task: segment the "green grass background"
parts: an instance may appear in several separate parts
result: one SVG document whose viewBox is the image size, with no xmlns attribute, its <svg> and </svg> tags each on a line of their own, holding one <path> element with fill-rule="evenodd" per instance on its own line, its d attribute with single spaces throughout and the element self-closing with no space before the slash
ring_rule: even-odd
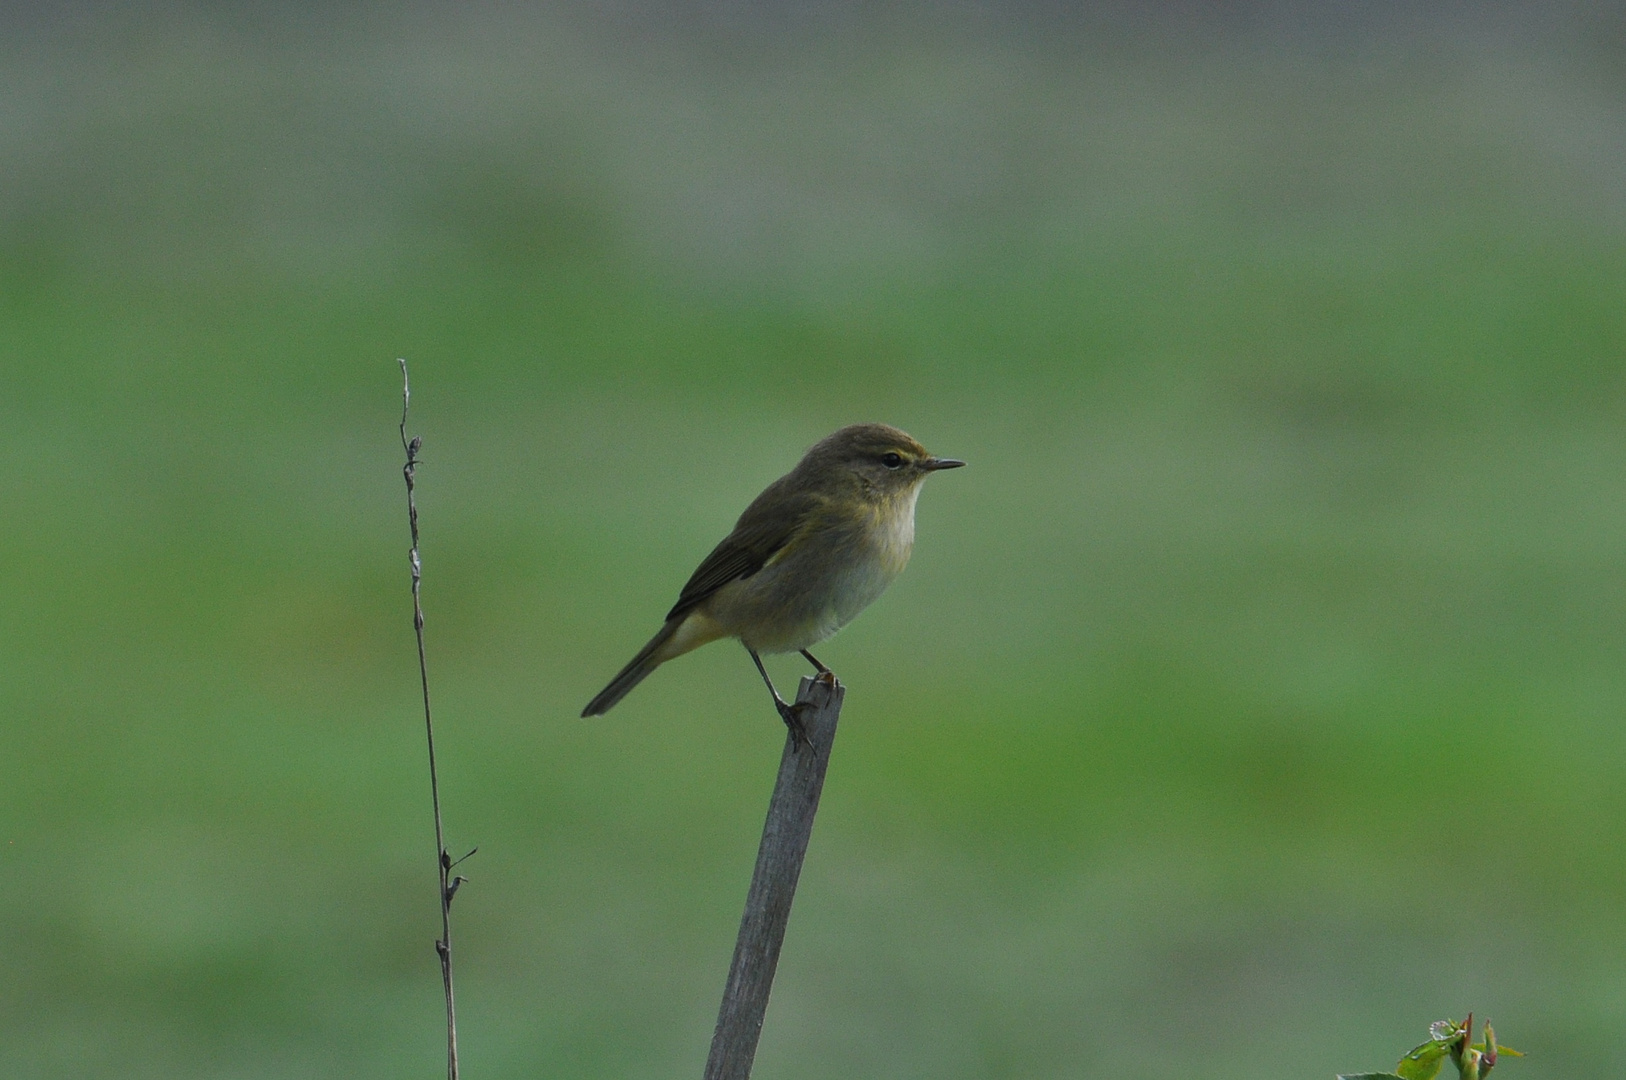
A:
<svg viewBox="0 0 1626 1080">
<path fill-rule="evenodd" d="M 1527 1079 L 1610 1075 L 1626 1028 L 1626 137 L 1618 12 L 1509 7 L 1458 17 L 1300 5 L 1199 10 L 624 7 L 68 7 L 6 17 L 0 115 L 0 829 L 0 1074 L 42 1078 L 435 1076 L 442 1053 L 431 826 L 410 622 L 395 357 L 413 362 L 429 647 L 450 845 L 476 846 L 455 921 L 465 1076 L 655 1078 L 699 1073 L 783 733 L 743 652 L 720 645 L 664 669 L 605 720 L 578 721 L 579 708 L 653 630 L 682 580 L 752 495 L 836 425 L 881 418 L 972 465 L 927 485 L 910 572 L 821 654 L 850 686 L 843 726 L 757 1063 L 761 1078 L 1315 1077 L 1388 1065 L 1438 1018 L 1475 1009 L 1531 1057 L 1504 1068 Z"/>
</svg>

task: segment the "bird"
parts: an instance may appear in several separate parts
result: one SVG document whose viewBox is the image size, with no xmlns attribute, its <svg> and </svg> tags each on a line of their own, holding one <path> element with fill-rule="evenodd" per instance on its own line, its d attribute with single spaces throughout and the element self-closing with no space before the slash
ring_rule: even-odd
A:
<svg viewBox="0 0 1626 1080">
<path fill-rule="evenodd" d="M 710 642 L 731 637 L 739 639 L 753 660 L 795 745 L 807 741 L 800 716 L 805 704 L 789 705 L 775 689 L 760 654 L 798 652 L 815 667 L 818 678 L 834 681 L 833 673 L 807 650 L 837 632 L 879 596 L 908 563 L 915 538 L 915 505 L 925 478 L 933 472 L 963 467 L 964 461 L 933 456 L 909 434 L 886 424 L 866 423 L 844 427 L 812 446 L 790 472 L 767 486 L 739 517 L 732 532 L 707 555 L 685 584 L 661 628 L 582 711 L 583 718 L 605 714 L 660 665 Z"/>
</svg>

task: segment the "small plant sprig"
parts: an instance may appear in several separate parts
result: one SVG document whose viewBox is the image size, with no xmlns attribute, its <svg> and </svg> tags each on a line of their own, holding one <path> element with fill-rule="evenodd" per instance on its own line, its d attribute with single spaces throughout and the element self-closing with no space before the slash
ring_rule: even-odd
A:
<svg viewBox="0 0 1626 1080">
<path fill-rule="evenodd" d="M 1460 1080 L 1483 1080 L 1495 1066 L 1501 1056 L 1520 1057 L 1522 1053 L 1497 1043 L 1493 1028 L 1488 1021 L 1484 1024 L 1482 1041 L 1471 1044 L 1473 1017 L 1471 1013 L 1459 1024 L 1452 1020 L 1437 1021 L 1430 1026 L 1430 1039 L 1405 1055 L 1392 1073 L 1339 1074 L 1338 1080 L 1435 1080 L 1448 1060 L 1457 1068 Z"/>
<path fill-rule="evenodd" d="M 416 435 L 409 440 L 406 431 L 410 402 L 410 389 L 407 360 L 399 359 L 403 382 L 400 439 L 405 456 L 403 471 L 406 488 L 412 546 L 409 553 L 415 634 L 419 662 L 436 842 L 438 854 L 442 933 L 435 943 L 442 972 L 447 1036 L 447 1080 L 460 1080 L 452 956 L 450 909 L 456 892 L 468 879 L 460 875 L 452 876 L 451 871 L 478 849 L 454 860 L 445 845 L 440 799 L 424 639 L 424 618 L 421 601 L 422 566 L 419 551 L 419 520 L 415 502 L 415 481 L 422 439 Z"/>
</svg>

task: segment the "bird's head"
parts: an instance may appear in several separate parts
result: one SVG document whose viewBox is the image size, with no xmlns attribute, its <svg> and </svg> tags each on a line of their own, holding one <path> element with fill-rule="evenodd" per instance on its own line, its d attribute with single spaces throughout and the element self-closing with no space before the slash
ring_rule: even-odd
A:
<svg viewBox="0 0 1626 1080">
<path fill-rule="evenodd" d="M 855 481 L 872 494 L 882 496 L 902 493 L 914 487 L 931 472 L 961 467 L 966 462 L 933 456 L 917 441 L 901 430 L 884 424 L 859 424 L 840 429 L 809 449 L 802 466 L 832 479 L 839 477 Z"/>
</svg>

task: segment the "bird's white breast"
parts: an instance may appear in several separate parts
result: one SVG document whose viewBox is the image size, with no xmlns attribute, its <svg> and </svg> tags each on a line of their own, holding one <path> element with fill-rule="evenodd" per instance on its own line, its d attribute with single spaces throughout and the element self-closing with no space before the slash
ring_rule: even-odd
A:
<svg viewBox="0 0 1626 1080">
<path fill-rule="evenodd" d="M 881 514 L 874 532 L 875 543 L 879 558 L 892 577 L 903 571 L 909 560 L 915 536 L 915 509 L 922 484 L 917 483 L 895 498 L 887 512 Z"/>
<path fill-rule="evenodd" d="M 913 546 L 917 486 L 889 500 L 866 508 L 861 528 L 842 527 L 834 534 L 793 545 L 755 574 L 724 586 L 706 605 L 707 616 L 714 621 L 718 633 L 737 635 L 761 652 L 795 651 L 829 638 L 876 599 L 906 566 Z"/>
<path fill-rule="evenodd" d="M 918 484 L 878 507 L 873 525 L 867 532 L 860 554 L 840 575 L 832 596 L 833 632 L 853 618 L 879 596 L 908 563 L 914 540 L 914 511 L 920 488 Z"/>
</svg>

